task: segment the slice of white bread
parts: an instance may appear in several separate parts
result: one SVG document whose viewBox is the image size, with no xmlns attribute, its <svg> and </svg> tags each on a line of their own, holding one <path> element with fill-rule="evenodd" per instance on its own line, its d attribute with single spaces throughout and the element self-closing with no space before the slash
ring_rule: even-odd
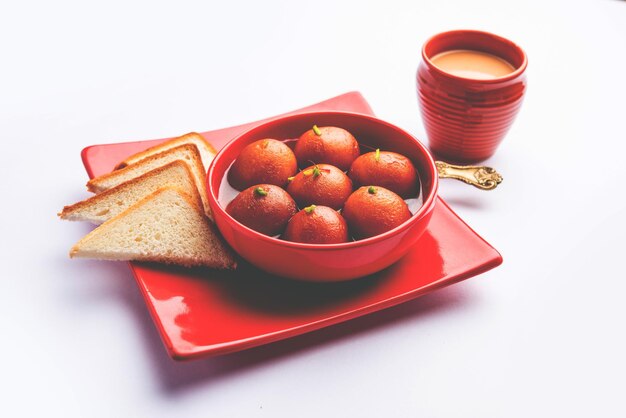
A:
<svg viewBox="0 0 626 418">
<path fill-rule="evenodd" d="M 92 179 L 87 184 L 88 190 L 95 193 L 99 193 L 140 176 L 152 170 L 174 161 L 181 160 L 187 163 L 193 176 L 207 216 L 211 217 L 205 185 L 205 180 L 206 172 L 198 150 L 196 146 L 192 144 L 184 144 L 151 156 L 126 167 Z"/>
<path fill-rule="evenodd" d="M 115 168 L 118 169 L 125 167 L 151 156 L 184 144 L 194 144 L 198 148 L 205 170 L 207 169 L 215 156 L 217 152 L 209 142 L 205 140 L 203 136 L 194 132 L 192 132 L 181 136 L 174 138 L 152 147 L 146 150 L 133 155 L 120 162 Z"/>
<path fill-rule="evenodd" d="M 231 269 L 236 267 L 236 262 L 230 250 L 221 240 L 210 221 L 205 217 L 198 199 L 190 196 L 182 190 L 170 186 L 158 190 L 95 229 L 73 246 L 70 252 L 70 257 L 91 258 L 109 260 L 121 260 L 150 261 L 187 266 L 206 266 L 214 268 Z"/>
<path fill-rule="evenodd" d="M 195 193 L 196 183 L 186 163 L 181 160 L 177 160 L 106 190 L 87 199 L 69 206 L 65 206 L 58 215 L 61 219 L 73 221 L 87 221 L 96 224 L 100 224 L 114 217 L 142 199 L 163 187 L 173 186 L 183 190 L 189 194 Z"/>
</svg>

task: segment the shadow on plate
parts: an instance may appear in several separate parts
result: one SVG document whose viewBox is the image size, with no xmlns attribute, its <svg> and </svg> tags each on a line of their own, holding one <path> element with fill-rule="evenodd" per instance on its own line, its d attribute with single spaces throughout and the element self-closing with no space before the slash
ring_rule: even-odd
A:
<svg viewBox="0 0 626 418">
<path fill-rule="evenodd" d="M 176 396 L 189 388 L 219 383 L 222 379 L 257 368 L 264 367 L 313 350 L 331 346 L 343 340 L 370 332 L 375 332 L 383 327 L 407 321 L 425 320 L 434 315 L 461 308 L 472 301 L 457 286 L 447 287 L 394 307 L 298 336 L 243 351 L 230 354 L 185 362 L 178 362 L 171 359 L 165 349 L 142 296 L 125 263 L 110 263 L 88 262 L 82 268 L 90 270 L 96 263 L 105 288 L 99 287 L 88 295 L 82 294 L 78 299 L 86 303 L 93 303 L 94 299 L 113 298 L 127 305 L 138 319 L 139 329 L 146 343 L 146 350 L 150 368 L 161 383 L 163 392 L 169 396 Z M 401 261 L 381 273 L 355 281 L 331 284 L 309 283 L 277 278 L 260 272 L 252 266 L 241 264 L 238 273 L 221 273 L 208 279 L 201 269 L 185 270 L 195 286 L 215 280 L 220 282 L 220 296 L 265 314 L 288 315 L 304 314 L 355 298 L 366 297 L 369 292 L 376 292 L 382 287 L 389 285 L 389 275 L 393 276 L 394 269 L 401 268 Z M 159 266 L 160 271 L 178 275 L 178 268 Z M 431 273 L 424 271 L 425 276 L 429 277 Z"/>
<path fill-rule="evenodd" d="M 146 308 L 142 297 L 134 284 L 124 283 L 123 297 L 135 313 L 140 325 L 140 330 L 146 341 L 147 353 L 156 375 L 161 382 L 163 392 L 169 396 L 176 396 L 192 387 L 205 386 L 218 383 L 222 379 L 257 368 L 264 367 L 304 353 L 308 351 L 324 347 L 359 334 L 373 332 L 382 327 L 401 322 L 427 318 L 438 313 L 462 308 L 471 301 L 456 287 L 448 287 L 406 303 L 375 313 L 295 337 L 242 351 L 230 354 L 185 362 L 174 361 L 168 355 Z"/>
<path fill-rule="evenodd" d="M 209 294 L 213 296 L 203 296 L 208 300 L 215 296 L 224 301 L 226 305 L 243 308 L 247 311 L 253 311 L 263 315 L 290 317 L 306 315 L 331 309 L 336 305 L 340 305 L 366 297 L 386 284 L 396 268 L 397 264 L 375 274 L 355 280 L 332 283 L 308 282 L 278 277 L 260 270 L 240 258 L 236 271 L 224 271 L 202 268 L 188 268 L 150 263 L 134 263 L 141 269 L 140 273 L 153 298 L 160 301 L 167 301 L 175 294 Z M 197 302 L 187 305 L 187 314 L 193 316 Z"/>
</svg>

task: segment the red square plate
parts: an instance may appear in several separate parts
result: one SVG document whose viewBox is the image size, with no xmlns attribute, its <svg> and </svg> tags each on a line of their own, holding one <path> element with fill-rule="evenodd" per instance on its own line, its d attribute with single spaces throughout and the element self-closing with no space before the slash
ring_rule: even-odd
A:
<svg viewBox="0 0 626 418">
<path fill-rule="evenodd" d="M 205 269 L 190 269 L 174 268 L 156 264 L 129 263 L 149 310 L 170 355 L 176 359 L 190 359 L 237 351 L 302 334 L 399 304 L 435 290 L 494 268 L 503 262 L 500 254 L 464 223 L 440 198 L 427 231 L 409 254 L 393 266 L 377 274 L 349 282 L 324 284 L 298 282 L 272 276 L 242 262 L 234 272 L 221 272 Z M 91 146 L 82 151 L 83 161 L 90 178 L 108 172 L 120 161 L 128 156 L 165 140 L 156 140 Z M 366 101 L 358 92 L 351 92 L 295 112 L 313 110 L 344 110 L 369 114 L 374 114 Z M 257 122 L 201 134 L 218 149 L 223 147 L 231 138 L 261 122 Z"/>
</svg>

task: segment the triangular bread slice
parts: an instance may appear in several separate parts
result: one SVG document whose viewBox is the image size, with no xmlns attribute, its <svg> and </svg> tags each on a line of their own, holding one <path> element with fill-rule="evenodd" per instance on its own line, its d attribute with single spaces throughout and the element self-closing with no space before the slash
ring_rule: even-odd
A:
<svg viewBox="0 0 626 418">
<path fill-rule="evenodd" d="M 116 170 L 135 163 L 148 157 L 178 146 L 185 144 L 194 144 L 198 149 L 205 169 L 207 169 L 215 156 L 217 152 L 209 142 L 201 135 L 195 132 L 193 132 L 171 139 L 133 155 L 127 158 L 116 166 Z"/>
<path fill-rule="evenodd" d="M 182 190 L 170 186 L 158 190 L 115 217 L 99 226 L 73 246 L 70 252 L 70 257 L 91 258 L 109 260 L 121 260 L 150 261 L 187 266 L 205 266 L 223 269 L 235 269 L 236 263 L 231 252 L 221 240 L 210 221 L 205 216 L 198 200 L 190 196 Z"/>
<path fill-rule="evenodd" d="M 95 193 L 99 193 L 142 175 L 156 168 L 177 160 L 181 160 L 187 163 L 193 176 L 204 207 L 205 213 L 210 216 L 210 212 L 205 184 L 206 171 L 200 157 L 199 151 L 195 145 L 191 144 L 185 144 L 167 150 L 144 159 L 126 167 L 92 179 L 87 184 L 88 190 Z"/>
<path fill-rule="evenodd" d="M 142 175 L 106 190 L 87 199 L 69 206 L 65 206 L 58 215 L 61 219 L 73 221 L 87 221 L 96 224 L 100 224 L 114 217 L 142 199 L 163 187 L 172 186 L 180 188 L 190 194 L 196 190 L 196 183 L 186 163 L 180 160 L 176 160 L 161 167 L 157 168 Z"/>
</svg>

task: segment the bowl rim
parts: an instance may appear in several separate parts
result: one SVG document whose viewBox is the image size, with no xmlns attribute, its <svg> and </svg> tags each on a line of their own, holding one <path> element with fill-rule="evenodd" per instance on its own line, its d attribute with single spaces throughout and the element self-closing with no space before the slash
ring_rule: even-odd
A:
<svg viewBox="0 0 626 418">
<path fill-rule="evenodd" d="M 479 84 L 496 84 L 516 79 L 524 73 L 528 65 L 528 57 L 524 50 L 517 44 L 509 39 L 493 33 L 485 31 L 472 29 L 456 29 L 438 33 L 433 35 L 424 42 L 421 51 L 422 60 L 427 64 L 429 68 L 438 74 L 445 77 L 462 82 L 471 82 Z M 489 79 L 480 79 L 469 77 L 463 77 L 452 74 L 441 69 L 434 64 L 426 52 L 427 47 L 436 39 L 452 36 L 456 35 L 480 35 L 490 38 L 496 42 L 507 45 L 515 50 L 522 58 L 521 64 L 512 72 L 502 76 Z"/>
<path fill-rule="evenodd" d="M 356 248 L 376 243 L 398 234 L 418 222 L 430 213 L 434 208 L 438 190 L 438 175 L 433 156 L 426 146 L 413 135 L 399 127 L 376 117 L 356 112 L 342 111 L 312 111 L 277 117 L 253 127 L 235 136 L 222 148 L 218 152 L 212 160 L 206 175 L 205 184 L 213 211 L 217 210 L 248 234 L 255 238 L 265 242 L 293 249 L 302 249 L 323 251 Z M 427 168 L 430 172 L 432 177 L 432 186 L 428 195 L 424 197 L 422 205 L 410 219 L 390 230 L 375 236 L 359 240 L 344 243 L 326 244 L 319 244 L 303 243 L 284 240 L 266 235 L 256 231 L 242 224 L 227 213 L 220 203 L 218 198 L 219 190 L 215 190 L 211 187 L 211 183 L 217 163 L 230 148 L 234 146 L 243 137 L 249 136 L 253 132 L 269 125 L 287 123 L 291 120 L 314 115 L 330 115 L 354 117 L 368 120 L 372 122 L 382 124 L 389 128 L 397 131 L 412 140 L 426 158 Z"/>
</svg>

